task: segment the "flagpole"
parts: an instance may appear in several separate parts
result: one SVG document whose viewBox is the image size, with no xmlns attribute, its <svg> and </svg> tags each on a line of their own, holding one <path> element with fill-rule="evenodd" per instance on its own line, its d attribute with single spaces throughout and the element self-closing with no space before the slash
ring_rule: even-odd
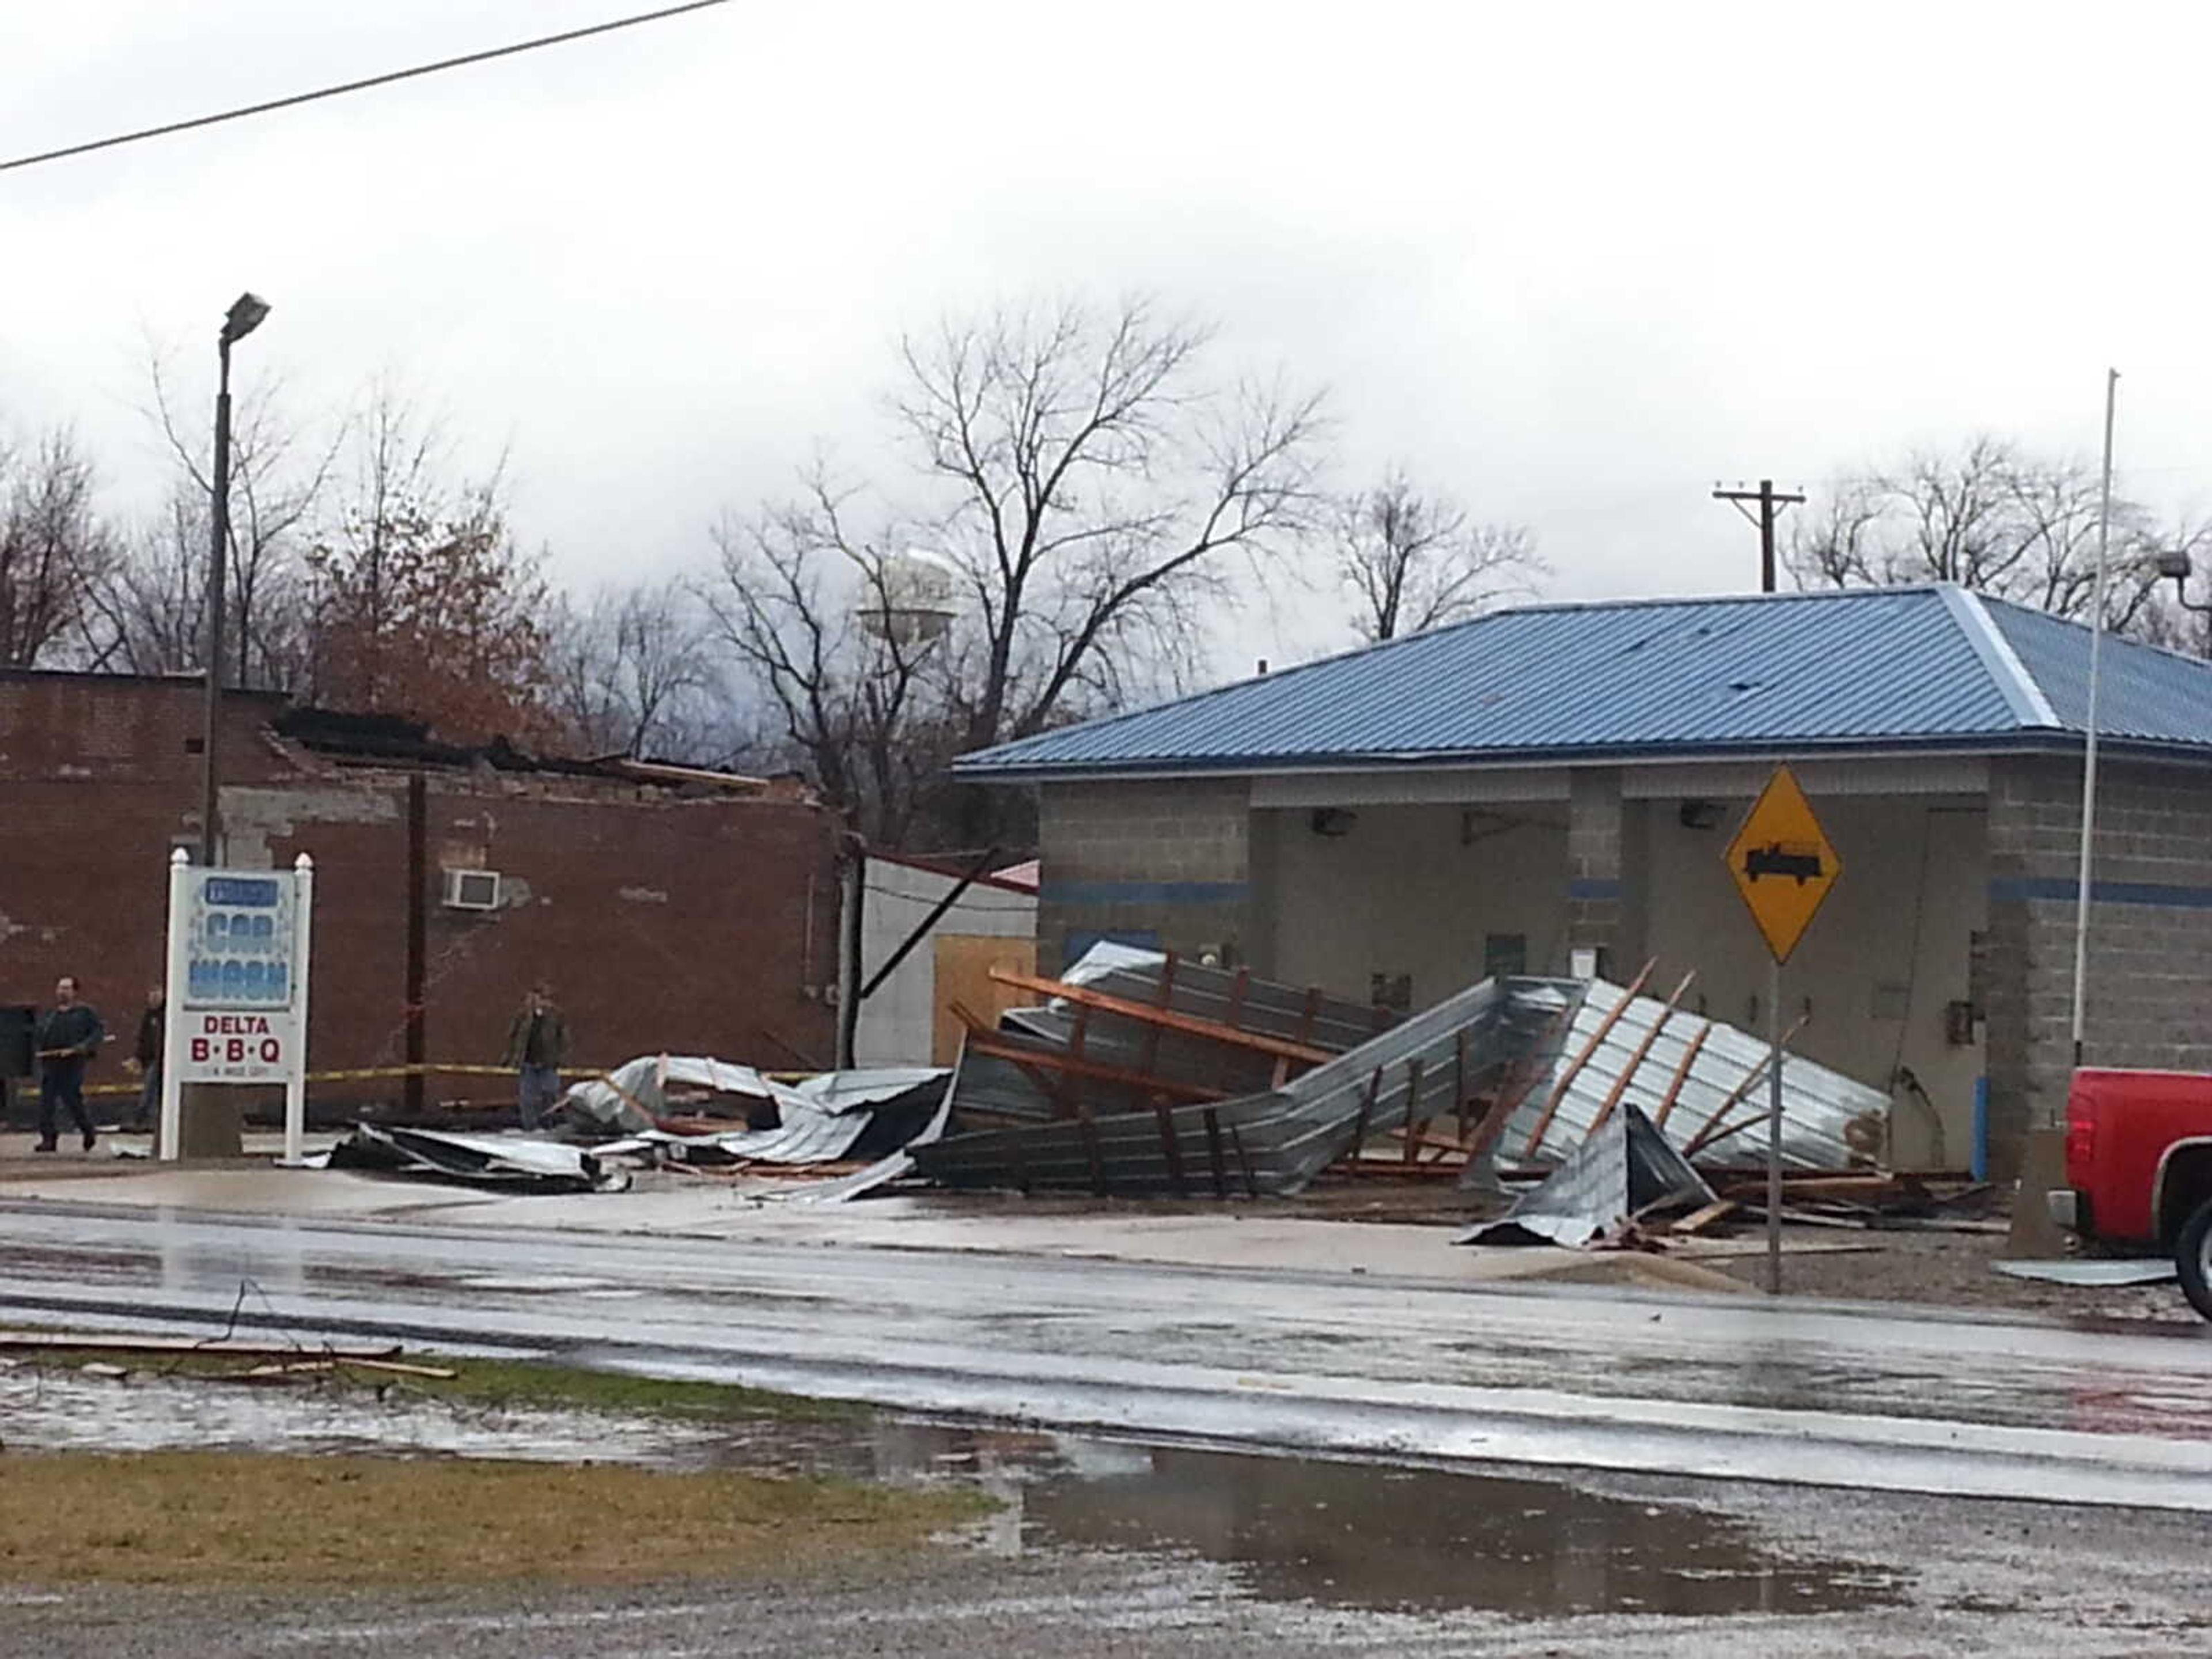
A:
<svg viewBox="0 0 2212 1659">
<path fill-rule="evenodd" d="M 2072 997 L 2072 1045 L 2074 1066 L 2081 1067 L 2084 1056 L 2085 1001 L 2099 757 L 2100 685 L 2105 614 L 2113 465 L 2113 437 L 2118 371 L 2108 368 L 2096 566 L 2093 587 L 2092 635 L 2090 647 Z"/>
</svg>

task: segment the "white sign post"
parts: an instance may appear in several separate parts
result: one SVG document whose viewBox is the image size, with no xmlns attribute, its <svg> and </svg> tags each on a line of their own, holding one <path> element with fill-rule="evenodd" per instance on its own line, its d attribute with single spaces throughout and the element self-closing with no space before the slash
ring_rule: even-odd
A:
<svg viewBox="0 0 2212 1659">
<path fill-rule="evenodd" d="M 186 1084 L 256 1085 L 283 1083 L 286 1091 L 284 1163 L 297 1165 L 303 1151 L 313 864 L 303 853 L 290 872 L 219 869 L 193 866 L 182 848 L 173 854 L 170 872 L 166 1030 L 162 1072 L 159 1158 L 168 1162 L 180 1156 L 182 1089 Z"/>
</svg>

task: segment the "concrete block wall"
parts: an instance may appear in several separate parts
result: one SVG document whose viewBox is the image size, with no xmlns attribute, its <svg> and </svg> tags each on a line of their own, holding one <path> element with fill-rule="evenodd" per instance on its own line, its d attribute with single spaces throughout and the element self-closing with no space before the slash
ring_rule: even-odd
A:
<svg viewBox="0 0 2212 1659">
<path fill-rule="evenodd" d="M 1154 939 L 1161 947 L 1189 955 L 1218 945 L 1240 963 L 1249 947 L 1252 844 L 1249 785 L 1241 779 L 1048 784 L 1040 789 L 1041 890 L 1037 921 L 1040 971 L 1052 973 L 1065 966 L 1065 950 L 1071 939 L 1093 933 Z"/>
<path fill-rule="evenodd" d="M 2088 945 L 2084 1058 L 2089 1064 L 2212 1070 L 2212 777 L 2135 762 L 2110 760 L 2101 768 Z M 2081 763 L 2063 757 L 2024 757 L 1996 762 L 1990 781 L 1989 933 L 1985 993 L 1991 1140 L 2000 1174 L 2009 1173 L 2024 1133 L 2061 1122 L 2072 1063 L 2071 1018 L 2081 802 Z"/>
<path fill-rule="evenodd" d="M 1597 949 L 1603 971 L 1619 975 L 1627 942 L 1623 936 L 1628 918 L 1626 872 L 1624 855 L 1626 826 L 1619 772 L 1613 769 L 1577 770 L 1571 775 L 1566 880 L 1568 949 Z M 1556 971 L 1565 971 L 1569 963 L 1552 964 Z"/>
</svg>

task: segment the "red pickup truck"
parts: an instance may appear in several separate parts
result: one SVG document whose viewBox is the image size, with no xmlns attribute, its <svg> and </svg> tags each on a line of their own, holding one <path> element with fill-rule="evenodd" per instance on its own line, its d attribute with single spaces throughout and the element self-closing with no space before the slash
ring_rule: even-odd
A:
<svg viewBox="0 0 2212 1659">
<path fill-rule="evenodd" d="M 2048 1194 L 2049 1212 L 2058 1224 L 2118 1253 L 2173 1254 L 2184 1291 L 2199 1313 L 2212 1321 L 2212 1074 L 2086 1067 L 2075 1073 L 2068 1102 L 2065 1151 L 2066 1188 Z"/>
</svg>

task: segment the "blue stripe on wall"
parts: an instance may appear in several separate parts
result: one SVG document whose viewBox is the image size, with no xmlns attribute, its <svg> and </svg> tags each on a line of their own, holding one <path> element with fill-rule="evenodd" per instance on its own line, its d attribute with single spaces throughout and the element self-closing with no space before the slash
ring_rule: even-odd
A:
<svg viewBox="0 0 2212 1659">
<path fill-rule="evenodd" d="M 2092 881 L 2090 891 L 2092 902 L 2172 908 L 2212 909 L 2212 887 L 2105 881 Z M 2073 878 L 2011 878 L 1991 879 L 1989 896 L 1995 901 L 2055 901 L 2070 903 L 2077 902 L 2079 885 Z"/>
<path fill-rule="evenodd" d="M 1567 894 L 1571 900 L 1601 900 L 1619 899 L 1623 896 L 1624 884 L 1619 879 L 1583 878 L 1570 880 Z"/>
<path fill-rule="evenodd" d="M 1125 904 L 1154 904 L 1169 905 L 1242 903 L 1249 897 L 1249 883 L 1239 882 L 1085 881 L 1042 884 L 1040 896 L 1043 902 L 1081 906 Z"/>
</svg>

